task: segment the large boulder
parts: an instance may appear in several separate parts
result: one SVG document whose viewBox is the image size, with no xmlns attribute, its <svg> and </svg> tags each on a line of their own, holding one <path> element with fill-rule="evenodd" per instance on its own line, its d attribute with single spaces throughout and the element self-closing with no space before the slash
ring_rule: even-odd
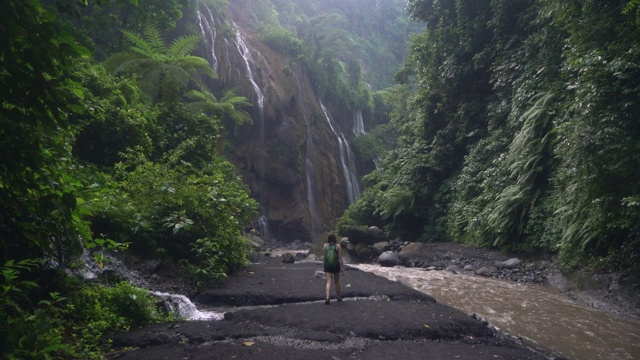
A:
<svg viewBox="0 0 640 360">
<path fill-rule="evenodd" d="M 379 255 L 385 252 L 390 250 L 391 247 L 389 242 L 385 241 L 383 242 L 378 242 L 373 245 L 373 248 L 375 255 Z"/>
<path fill-rule="evenodd" d="M 371 260 L 374 255 L 373 248 L 364 244 L 356 244 L 355 247 L 355 255 L 357 259 L 363 261 L 367 261 Z"/>
<path fill-rule="evenodd" d="M 344 229 L 340 235 L 348 237 L 350 242 L 354 244 L 362 244 L 367 246 L 372 245 L 376 243 L 383 242 L 388 242 L 389 240 L 384 231 L 374 226 L 369 227 L 363 226 L 351 226 Z"/>
<path fill-rule="evenodd" d="M 391 267 L 395 266 L 399 264 L 399 258 L 397 253 L 393 251 L 386 251 L 380 255 L 378 261 L 380 265 L 380 266 L 387 267 Z"/>
<path fill-rule="evenodd" d="M 411 266 L 412 264 L 424 262 L 429 260 L 433 255 L 431 250 L 429 244 L 417 242 L 415 243 L 411 243 L 404 246 L 398 255 L 399 257 L 400 263 L 406 266 Z"/>
</svg>

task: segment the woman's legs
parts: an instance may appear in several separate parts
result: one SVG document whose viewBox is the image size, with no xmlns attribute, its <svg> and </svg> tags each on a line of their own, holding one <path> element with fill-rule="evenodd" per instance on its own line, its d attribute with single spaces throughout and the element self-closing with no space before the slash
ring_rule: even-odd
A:
<svg viewBox="0 0 640 360">
<path fill-rule="evenodd" d="M 338 301 L 342 301 L 341 296 L 340 277 L 340 272 L 333 274 L 335 285 L 336 296 L 338 300 Z"/>
<path fill-rule="evenodd" d="M 326 294 L 325 301 L 330 299 L 330 292 L 332 280 L 334 274 L 333 273 L 325 272 L 327 281 L 326 280 L 325 292 Z"/>
</svg>

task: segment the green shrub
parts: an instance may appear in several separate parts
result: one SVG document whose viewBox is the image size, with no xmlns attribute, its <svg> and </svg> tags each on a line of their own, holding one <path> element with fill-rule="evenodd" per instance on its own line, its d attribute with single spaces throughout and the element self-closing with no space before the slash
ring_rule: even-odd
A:
<svg viewBox="0 0 640 360">
<path fill-rule="evenodd" d="M 137 288 L 126 282 L 121 282 L 112 287 L 100 285 L 94 285 L 80 288 L 69 305 L 71 319 L 67 319 L 72 328 L 71 332 L 73 353 L 78 357 L 101 358 L 108 345 L 104 338 L 105 334 L 118 331 L 126 331 L 135 326 L 160 322 L 167 319 L 158 308 L 156 299 L 145 290 Z"/>
<path fill-rule="evenodd" d="M 303 42 L 294 33 L 279 26 L 269 26 L 264 28 L 260 36 L 262 41 L 281 53 L 294 59 L 303 53 Z"/>
<path fill-rule="evenodd" d="M 3 277 L 0 281 L 0 338 L 3 339 L 1 344 L 5 359 L 47 359 L 57 355 L 70 355 L 72 352 L 69 346 L 63 344 L 64 327 L 63 320 L 68 311 L 63 305 L 66 299 L 56 293 L 51 293 L 49 299 L 42 300 L 35 304 L 31 301 L 33 290 L 39 288 L 35 282 L 23 279 L 21 272 L 36 270 L 43 262 L 39 260 L 26 260 L 15 262 L 11 260 L 4 264 L 1 269 Z"/>
</svg>

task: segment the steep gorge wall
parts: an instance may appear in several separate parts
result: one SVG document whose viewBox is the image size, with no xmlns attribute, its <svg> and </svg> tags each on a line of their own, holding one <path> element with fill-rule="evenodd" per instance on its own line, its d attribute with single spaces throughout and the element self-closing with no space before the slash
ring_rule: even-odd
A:
<svg viewBox="0 0 640 360">
<path fill-rule="evenodd" d="M 295 240 L 310 241 L 333 226 L 346 208 L 353 200 L 353 192 L 358 192 L 354 165 L 357 161 L 347 151 L 349 138 L 352 134 L 354 111 L 336 108 L 329 103 L 324 104 L 331 119 L 325 115 L 318 94 L 319 90 L 313 86 L 302 64 L 277 53 L 261 42 L 250 30 L 250 26 L 243 17 L 242 10 L 237 8 L 231 3 L 228 17 L 237 33 L 235 37 L 223 37 L 220 24 L 215 24 L 216 30 L 215 40 L 211 33 L 206 35 L 209 46 L 203 52 L 215 66 L 219 77 L 214 84 L 217 89 L 234 89 L 236 93 L 248 97 L 252 103 L 253 124 L 245 124 L 240 128 L 232 146 L 233 152 L 229 155 L 252 192 L 252 196 L 261 204 L 263 226 L 255 225 L 264 237 L 286 242 Z M 209 11 L 201 4 L 201 17 Z M 349 175 L 344 170 L 350 170 Z"/>
</svg>

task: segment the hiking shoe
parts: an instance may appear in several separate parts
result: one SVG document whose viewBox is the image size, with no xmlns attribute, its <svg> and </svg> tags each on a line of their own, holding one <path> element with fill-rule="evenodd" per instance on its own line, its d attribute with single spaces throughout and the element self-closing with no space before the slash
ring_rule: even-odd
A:
<svg viewBox="0 0 640 360">
<path fill-rule="evenodd" d="M 329 299 L 325 299 L 324 303 L 325 305 L 329 305 L 330 304 L 330 300 Z"/>
<path fill-rule="evenodd" d="M 337 298 L 337 302 L 342 302 L 343 300 L 341 297 L 339 298 Z"/>
</svg>

